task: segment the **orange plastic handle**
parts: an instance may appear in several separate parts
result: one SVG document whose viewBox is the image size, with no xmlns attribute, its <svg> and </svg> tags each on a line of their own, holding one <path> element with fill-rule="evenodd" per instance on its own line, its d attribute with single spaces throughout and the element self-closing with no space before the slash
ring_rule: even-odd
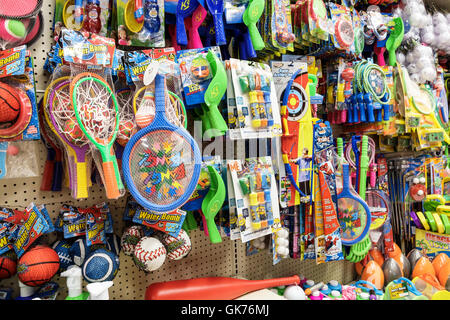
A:
<svg viewBox="0 0 450 320">
<path fill-rule="evenodd" d="M 102 167 L 103 167 L 104 177 L 104 181 L 106 190 L 106 194 L 108 199 L 116 199 L 120 197 L 121 196 L 116 176 L 115 171 L 114 165 L 112 161 L 108 161 L 110 162 L 103 162 Z"/>
</svg>

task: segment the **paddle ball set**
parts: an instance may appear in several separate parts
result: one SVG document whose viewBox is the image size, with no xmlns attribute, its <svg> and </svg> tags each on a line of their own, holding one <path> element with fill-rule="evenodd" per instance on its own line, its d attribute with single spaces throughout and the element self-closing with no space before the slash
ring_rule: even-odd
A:
<svg viewBox="0 0 450 320">
<path fill-rule="evenodd" d="M 68 300 L 107 300 L 122 259 L 129 259 L 143 275 L 188 261 L 195 244 L 190 235 L 200 228 L 213 247 L 226 240 L 242 242 L 247 257 L 268 254 L 274 266 L 290 259 L 311 260 L 320 265 L 344 260 L 353 263 L 355 278 L 349 283 L 298 276 L 260 280 L 211 277 L 153 283 L 141 294 L 144 299 L 233 299 L 265 287 L 288 300 L 417 300 L 450 299 L 450 177 L 448 97 L 448 57 L 450 53 L 449 16 L 434 4 L 426 8 L 422 0 L 296 0 L 205 0 L 92 0 L 18 1 L 0 0 L 0 179 L 24 156 L 26 141 L 41 140 L 47 152 L 40 192 L 67 192 L 73 200 L 53 207 L 31 203 L 26 207 L 0 207 L 0 279 L 18 278 L 20 295 L 11 288 L 0 289 L 1 299 L 61 299 L 61 285 L 54 277 L 67 278 Z M 51 42 L 44 65 L 35 66 L 31 44 L 42 35 L 42 12 L 54 9 Z M 114 226 L 117 199 L 124 199 L 121 234 Z M 81 201 L 92 198 L 98 186 L 105 199 L 90 207 Z M 46 72 L 44 90 L 36 90 L 35 72 Z M 231 145 L 241 145 L 236 155 L 223 152 Z"/>
</svg>

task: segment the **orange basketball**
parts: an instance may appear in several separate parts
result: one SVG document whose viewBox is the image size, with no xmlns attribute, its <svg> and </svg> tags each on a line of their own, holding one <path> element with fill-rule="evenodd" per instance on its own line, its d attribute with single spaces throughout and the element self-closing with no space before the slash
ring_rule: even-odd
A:
<svg viewBox="0 0 450 320">
<path fill-rule="evenodd" d="M 369 254 L 372 258 L 380 267 L 383 265 L 384 261 L 384 257 L 382 252 L 378 249 L 374 248 L 374 249 L 369 250 Z"/>
<path fill-rule="evenodd" d="M 37 245 L 23 254 L 19 261 L 17 269 L 19 280 L 26 285 L 34 287 L 39 286 L 48 282 L 49 282 L 59 269 L 60 263 L 58 255 L 55 250 L 47 246 Z"/>
<path fill-rule="evenodd" d="M 21 105 L 20 99 L 17 92 L 15 88 L 7 84 L 0 82 L 0 122 L 7 122 L 15 120 L 18 116 L 20 111 Z"/>
<path fill-rule="evenodd" d="M 3 254 L 5 255 L 0 256 L 0 279 L 6 279 L 11 277 L 16 274 L 17 263 L 16 259 L 15 259 L 11 256 L 7 254 Z"/>
<path fill-rule="evenodd" d="M 439 274 L 438 278 L 441 285 L 445 287 L 446 290 L 450 291 L 450 263 L 447 263 L 447 264 L 443 266 L 439 273 Z"/>
<path fill-rule="evenodd" d="M 440 253 L 433 259 L 432 264 L 436 274 L 436 276 L 439 276 L 439 272 L 442 268 L 444 265 L 449 264 L 450 259 L 449 258 L 446 253 Z"/>
<path fill-rule="evenodd" d="M 423 256 L 416 263 L 412 272 L 411 278 L 413 279 L 417 276 L 427 274 L 427 273 L 436 276 L 435 271 L 432 264 L 428 258 L 429 257 Z"/>
<path fill-rule="evenodd" d="M 384 282 L 384 274 L 382 268 L 375 261 L 371 260 L 367 264 L 362 272 L 361 279 L 372 283 L 376 288 L 381 290 L 383 288 Z"/>
</svg>

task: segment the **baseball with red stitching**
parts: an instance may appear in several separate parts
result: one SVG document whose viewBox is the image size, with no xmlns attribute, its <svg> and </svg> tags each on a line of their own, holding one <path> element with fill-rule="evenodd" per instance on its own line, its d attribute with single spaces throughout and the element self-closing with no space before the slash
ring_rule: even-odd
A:
<svg viewBox="0 0 450 320">
<path fill-rule="evenodd" d="M 124 254 L 132 256 L 134 252 L 137 244 L 141 239 L 144 235 L 143 228 L 142 226 L 131 226 L 125 230 L 121 238 L 121 246 L 124 253 Z"/>
<path fill-rule="evenodd" d="M 164 263 L 166 259 L 167 253 L 166 249 L 162 242 L 156 238 L 152 237 L 143 237 L 137 244 L 134 251 L 133 255 L 133 259 L 136 265 L 143 271 L 148 272 L 154 271 L 161 267 Z"/>
<path fill-rule="evenodd" d="M 165 234 L 162 239 L 163 244 L 166 246 L 167 253 L 167 257 L 171 260 L 178 260 L 188 255 L 192 248 L 191 241 L 188 234 L 185 230 L 181 229 L 179 236 L 175 237 Z"/>
</svg>

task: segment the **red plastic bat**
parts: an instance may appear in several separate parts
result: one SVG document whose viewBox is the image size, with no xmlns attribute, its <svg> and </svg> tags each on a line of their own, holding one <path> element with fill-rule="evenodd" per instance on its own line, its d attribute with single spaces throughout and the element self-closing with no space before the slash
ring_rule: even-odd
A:
<svg viewBox="0 0 450 320">
<path fill-rule="evenodd" d="M 250 292 L 266 288 L 288 285 L 299 284 L 301 279 L 297 275 L 289 277 L 261 280 L 249 280 L 224 277 L 210 277 L 155 283 L 148 285 L 145 296 L 145 300 L 231 300 Z"/>
</svg>

